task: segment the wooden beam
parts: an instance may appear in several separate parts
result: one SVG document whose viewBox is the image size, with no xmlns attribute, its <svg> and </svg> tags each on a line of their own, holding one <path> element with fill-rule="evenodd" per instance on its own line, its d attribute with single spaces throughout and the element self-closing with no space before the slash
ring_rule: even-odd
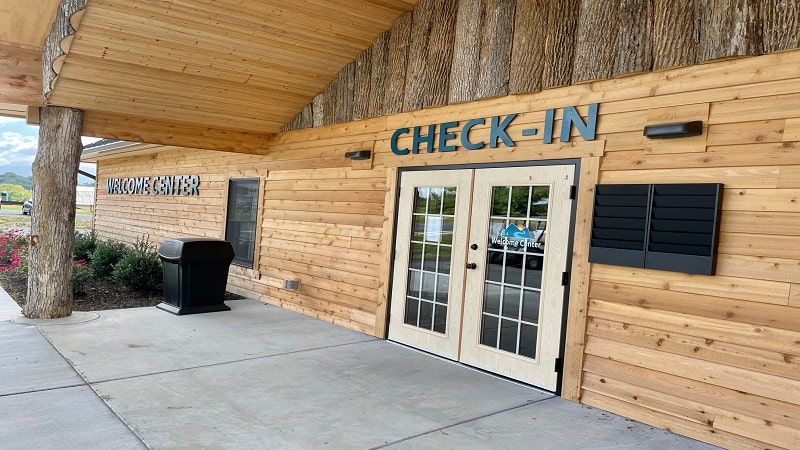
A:
<svg viewBox="0 0 800 450">
<path fill-rule="evenodd" d="M 26 123 L 29 125 L 38 125 L 40 122 L 40 107 L 36 106 L 26 106 L 25 109 L 25 113 Z"/>
<path fill-rule="evenodd" d="M 29 75 L 5 76 L 0 75 L 0 100 L 4 103 L 27 105 L 42 105 L 41 85 L 42 81 L 41 77 Z"/>
<path fill-rule="evenodd" d="M 270 134 L 244 132 L 226 129 L 219 129 L 137 117 L 129 117 L 86 110 L 82 135 L 138 142 L 225 151 L 229 152 L 253 154 L 264 154 L 274 135 Z"/>
<path fill-rule="evenodd" d="M 13 104 L 7 103 L 0 103 L 0 116 L 7 117 L 15 117 L 24 118 L 26 115 L 27 107 L 24 105 Z"/>
<path fill-rule="evenodd" d="M 33 75 L 40 76 L 42 71 L 41 58 L 41 50 L 23 48 L 0 42 L 0 75 Z"/>
</svg>

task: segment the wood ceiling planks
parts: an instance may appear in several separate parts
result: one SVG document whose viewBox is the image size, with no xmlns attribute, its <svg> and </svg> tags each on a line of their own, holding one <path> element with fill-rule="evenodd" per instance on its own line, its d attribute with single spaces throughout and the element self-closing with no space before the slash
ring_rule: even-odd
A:
<svg viewBox="0 0 800 450">
<path fill-rule="evenodd" d="M 310 0 L 304 1 L 250 0 L 94 0 L 89 2 L 49 100 L 50 104 L 83 108 L 89 111 L 163 120 L 182 124 L 261 133 L 274 133 L 337 76 L 340 69 L 352 61 L 382 33 L 389 29 L 396 18 L 415 7 L 415 1 L 391 0 Z"/>
<path fill-rule="evenodd" d="M 39 105 L 42 101 L 42 82 L 41 49 L 55 16 L 59 0 L 0 0 L 0 102 L 20 105 Z M 12 115 L 4 110 L 0 110 L 0 115 Z"/>
<path fill-rule="evenodd" d="M 49 32 L 55 16 L 59 0 L 0 0 L 0 44 L 10 44 L 24 48 L 41 50 L 45 38 Z"/>
</svg>

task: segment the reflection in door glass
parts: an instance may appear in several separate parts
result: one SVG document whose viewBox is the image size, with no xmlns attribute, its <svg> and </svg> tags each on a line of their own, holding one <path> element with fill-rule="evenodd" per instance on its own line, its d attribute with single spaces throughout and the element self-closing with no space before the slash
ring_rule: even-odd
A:
<svg viewBox="0 0 800 450">
<path fill-rule="evenodd" d="M 480 334 L 481 344 L 531 358 L 536 358 L 542 276 L 542 270 L 545 260 L 545 246 L 550 186 L 494 186 L 492 193 L 491 215 L 489 221 L 488 250 L 484 286 L 484 298 Z"/>
<path fill-rule="evenodd" d="M 439 333 L 446 333 L 451 258 L 457 187 L 428 186 L 415 188 L 414 197 L 408 277 L 404 323 Z"/>
</svg>

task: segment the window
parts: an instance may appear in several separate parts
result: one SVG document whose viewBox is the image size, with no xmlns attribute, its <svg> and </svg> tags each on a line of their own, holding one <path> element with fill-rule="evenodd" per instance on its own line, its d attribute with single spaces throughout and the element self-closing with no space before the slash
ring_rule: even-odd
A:
<svg viewBox="0 0 800 450">
<path fill-rule="evenodd" d="M 228 193 L 228 203 L 225 234 L 225 239 L 231 243 L 235 253 L 233 264 L 253 268 L 257 219 L 260 180 L 256 178 L 248 178 L 246 179 L 230 179 Z"/>
</svg>

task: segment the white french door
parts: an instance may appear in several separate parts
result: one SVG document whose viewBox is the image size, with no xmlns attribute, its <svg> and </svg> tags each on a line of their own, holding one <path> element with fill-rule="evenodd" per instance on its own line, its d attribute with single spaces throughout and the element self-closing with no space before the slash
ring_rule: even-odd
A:
<svg viewBox="0 0 800 450">
<path fill-rule="evenodd" d="M 574 181 L 574 167 L 569 165 L 407 172 L 401 178 L 389 338 L 393 340 L 550 390 L 556 389 L 558 375 L 554 364 L 559 352 L 564 294 L 561 275 L 566 271 L 570 224 L 570 189 Z"/>
</svg>

